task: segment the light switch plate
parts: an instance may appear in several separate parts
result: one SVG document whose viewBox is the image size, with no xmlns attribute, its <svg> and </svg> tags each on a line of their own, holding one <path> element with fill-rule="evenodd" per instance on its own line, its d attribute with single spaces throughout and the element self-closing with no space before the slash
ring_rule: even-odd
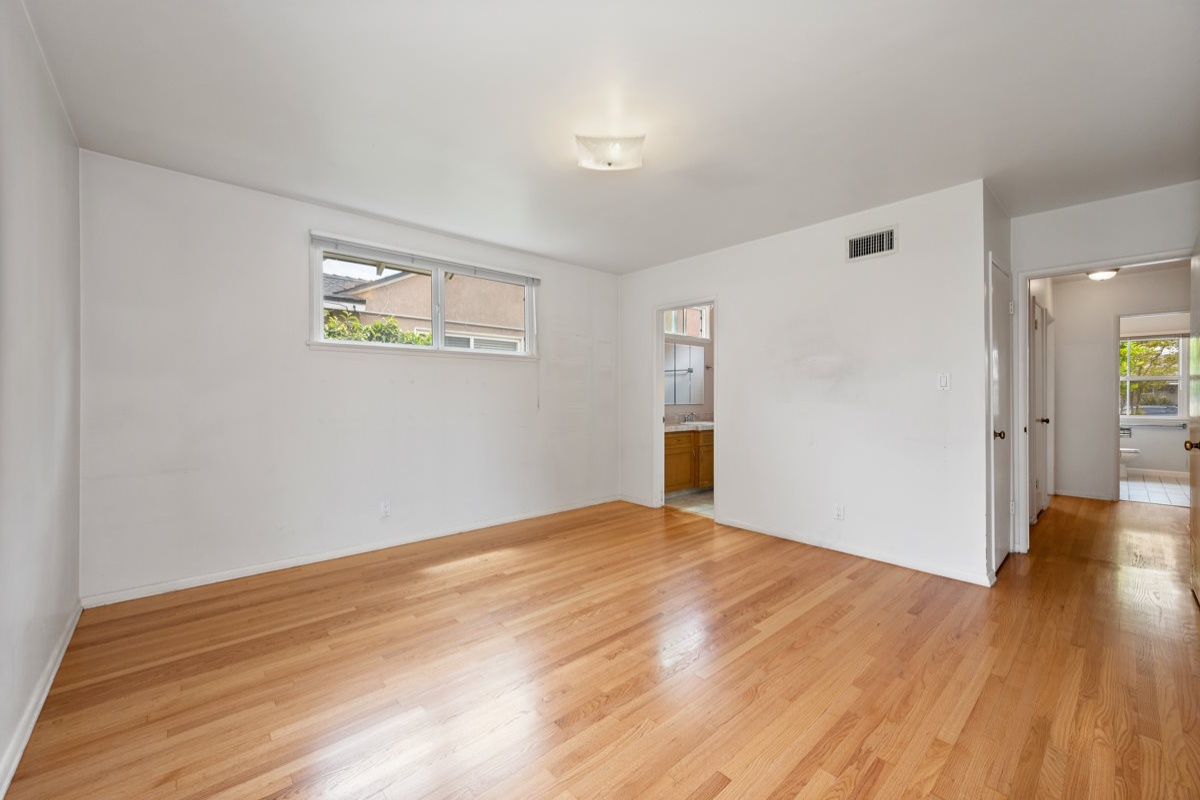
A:
<svg viewBox="0 0 1200 800">
<path fill-rule="evenodd" d="M 951 378 L 950 373 L 939 373 L 937 377 L 938 379 L 938 391 L 951 391 Z"/>
</svg>

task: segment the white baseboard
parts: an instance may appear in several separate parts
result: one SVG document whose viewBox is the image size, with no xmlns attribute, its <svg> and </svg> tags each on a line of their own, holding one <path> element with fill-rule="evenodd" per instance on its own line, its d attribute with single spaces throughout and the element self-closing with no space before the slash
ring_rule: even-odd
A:
<svg viewBox="0 0 1200 800">
<path fill-rule="evenodd" d="M 1189 473 L 1185 471 L 1162 470 L 1154 469 L 1143 469 L 1130 467 L 1126 470 L 1131 475 L 1137 475 L 1157 477 L 1170 477 L 1185 481 L 1190 479 Z"/>
<path fill-rule="evenodd" d="M 460 526 L 416 536 L 407 536 L 373 542 L 353 547 L 324 551 L 212 573 L 89 595 L 82 598 L 83 608 L 91 608 L 225 581 L 363 553 L 471 531 L 597 505 L 622 499 L 614 495 L 542 510 L 472 523 L 468 526 Z"/>
<path fill-rule="evenodd" d="M 660 508 L 663 504 L 662 502 L 639 496 L 621 493 L 617 498 L 618 500 L 652 508 Z"/>
<path fill-rule="evenodd" d="M 82 610 L 82 605 L 77 604 L 66 625 L 35 687 L 18 725 L 0 758 L 0 798 L 5 795 L 13 778 L 22 755 L 32 733 L 35 725 L 71 639 Z"/>
<path fill-rule="evenodd" d="M 1087 499 L 1092 499 L 1113 502 L 1120 498 L 1107 495 L 1103 495 L 1063 488 L 1059 488 L 1054 494 L 1058 496 L 1066 496 Z"/>
<path fill-rule="evenodd" d="M 989 587 L 995 582 L 984 572 L 977 574 L 937 563 L 880 553 L 863 548 L 848 546 L 841 542 L 832 542 L 789 532 L 767 529 L 730 518 L 720 517 L 715 520 L 718 524 L 730 526 L 847 554 L 977 585 Z"/>
</svg>

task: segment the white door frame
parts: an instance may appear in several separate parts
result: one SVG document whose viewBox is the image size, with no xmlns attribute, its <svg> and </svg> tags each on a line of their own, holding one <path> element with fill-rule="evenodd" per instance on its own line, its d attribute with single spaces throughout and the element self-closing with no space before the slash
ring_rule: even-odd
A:
<svg viewBox="0 0 1200 800">
<path fill-rule="evenodd" d="M 1179 249 L 1140 255 L 1132 255 L 1089 262 L 1068 264 L 1014 274 L 1014 297 L 1018 318 L 1013 323 L 1019 339 L 1015 352 L 1017 360 L 1014 372 L 1016 399 L 1013 427 L 1027 432 L 1030 424 L 1029 401 L 1030 364 L 1029 315 L 1030 281 L 1039 278 L 1050 278 L 1107 268 L 1119 268 L 1133 265 L 1142 266 L 1179 260 L 1190 256 L 1191 249 Z M 1031 499 L 1029 495 L 1029 444 L 1027 435 L 1020 435 L 1015 443 L 1014 456 L 1017 473 L 1015 480 L 1017 512 L 1012 552 L 1028 552 L 1031 526 L 1029 522 Z M 1053 480 L 1048 479 L 1049 486 L 1054 486 Z"/>
<path fill-rule="evenodd" d="M 697 299 L 688 299 L 656 306 L 653 320 L 654 366 L 650 410 L 652 423 L 651 428 L 653 439 L 650 450 L 652 460 L 650 474 L 652 483 L 646 496 L 654 499 L 652 507 L 659 508 L 664 505 L 665 454 L 664 447 L 665 423 L 665 396 L 664 371 L 665 333 L 663 329 L 663 315 L 665 311 L 687 306 L 712 305 L 715 321 L 717 306 L 717 297 L 713 295 Z M 715 366 L 720 362 L 719 345 L 715 332 L 712 337 L 713 357 L 713 405 L 715 422 L 720 401 L 718 389 L 719 373 Z M 718 470 L 721 437 L 714 435 L 714 471 Z M 714 476 L 714 519 L 718 519 L 719 495 Z"/>
</svg>

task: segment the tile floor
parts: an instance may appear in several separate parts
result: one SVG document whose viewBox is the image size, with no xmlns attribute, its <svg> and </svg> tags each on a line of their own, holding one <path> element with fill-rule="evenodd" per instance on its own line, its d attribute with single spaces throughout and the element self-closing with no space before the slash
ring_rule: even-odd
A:
<svg viewBox="0 0 1200 800">
<path fill-rule="evenodd" d="M 705 491 L 684 493 L 669 496 L 664 500 L 667 506 L 711 517 L 714 515 L 713 490 L 709 489 Z"/>
<path fill-rule="evenodd" d="M 1190 502 L 1190 488 L 1187 480 L 1174 477 L 1142 474 L 1130 471 L 1128 478 L 1120 479 L 1120 500 L 1187 507 Z"/>
</svg>

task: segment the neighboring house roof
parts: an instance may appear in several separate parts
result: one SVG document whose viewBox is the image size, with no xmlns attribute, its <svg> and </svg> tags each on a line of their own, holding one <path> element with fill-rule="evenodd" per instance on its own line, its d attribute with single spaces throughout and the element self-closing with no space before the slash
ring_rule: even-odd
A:
<svg viewBox="0 0 1200 800">
<path fill-rule="evenodd" d="M 361 294 L 368 291 L 411 277 L 413 273 L 405 272 L 400 272 L 392 275 L 374 280 L 366 280 L 333 274 L 323 273 L 323 295 L 326 300 L 334 300 L 362 304 Z"/>
<path fill-rule="evenodd" d="M 358 285 L 343 291 L 347 294 L 357 296 L 369 291 L 410 278 L 414 273 L 402 271 L 391 275 L 374 280 L 362 282 Z"/>
<path fill-rule="evenodd" d="M 325 297 L 334 297 L 369 282 L 361 279 L 327 273 L 323 275 L 323 293 Z"/>
</svg>

